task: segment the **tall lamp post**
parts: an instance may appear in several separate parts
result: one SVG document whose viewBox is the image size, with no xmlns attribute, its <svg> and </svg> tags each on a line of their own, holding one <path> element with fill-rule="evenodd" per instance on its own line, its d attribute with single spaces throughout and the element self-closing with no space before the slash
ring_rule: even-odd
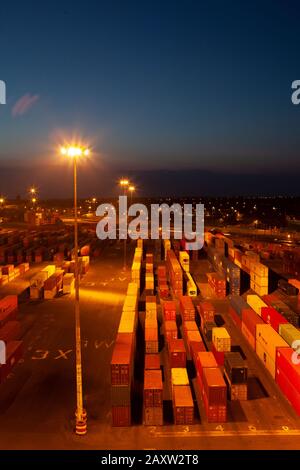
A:
<svg viewBox="0 0 300 470">
<path fill-rule="evenodd" d="M 77 159 L 89 155 L 89 149 L 79 146 L 61 147 L 61 153 L 69 157 L 73 160 L 74 196 L 74 240 L 75 262 L 75 330 L 76 352 L 76 377 L 77 405 L 75 414 L 76 420 L 76 427 L 75 431 L 77 435 L 85 435 L 87 431 L 87 415 L 83 405 L 82 380 L 81 340 L 80 319 L 79 288 L 79 280 L 78 257 L 78 223 L 77 200 Z"/>
<path fill-rule="evenodd" d="M 126 196 L 126 189 L 127 189 L 129 185 L 129 181 L 126 179 L 121 179 L 119 183 L 120 185 L 123 189 L 123 195 Z M 125 272 L 126 268 L 126 253 L 127 237 L 125 237 L 124 242 L 124 254 L 123 269 Z M 124 217 L 127 219 L 127 215 L 124 214 Z M 127 224 L 127 220 L 126 221 L 126 226 Z"/>
</svg>

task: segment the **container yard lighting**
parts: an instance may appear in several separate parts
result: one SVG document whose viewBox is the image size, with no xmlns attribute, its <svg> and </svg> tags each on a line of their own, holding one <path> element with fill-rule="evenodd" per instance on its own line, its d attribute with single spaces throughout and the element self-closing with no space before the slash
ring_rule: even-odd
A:
<svg viewBox="0 0 300 470">
<path fill-rule="evenodd" d="M 80 317 L 79 290 L 79 280 L 78 257 L 78 220 L 77 197 L 77 159 L 84 156 L 88 156 L 90 152 L 89 149 L 84 147 L 71 145 L 72 146 L 65 146 L 61 148 L 61 154 L 69 157 L 73 159 L 74 205 L 74 236 L 75 266 L 75 330 L 76 352 L 76 376 L 77 406 L 75 414 L 76 420 L 76 426 L 75 431 L 77 435 L 85 435 L 87 431 L 87 415 L 83 405 L 82 380 L 81 342 Z"/>
<path fill-rule="evenodd" d="M 122 178 L 119 182 L 120 185 L 123 189 L 123 195 L 126 196 L 126 190 L 129 186 L 129 180 L 125 178 Z M 125 272 L 126 268 L 126 244 L 127 242 L 126 238 L 128 237 L 125 237 L 124 240 L 124 256 L 123 269 Z M 123 216 L 126 217 L 126 227 L 127 225 L 127 213 Z"/>
</svg>

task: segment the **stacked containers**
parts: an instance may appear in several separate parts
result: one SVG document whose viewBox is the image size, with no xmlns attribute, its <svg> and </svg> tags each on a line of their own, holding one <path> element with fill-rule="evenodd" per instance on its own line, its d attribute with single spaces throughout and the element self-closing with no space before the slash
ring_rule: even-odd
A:
<svg viewBox="0 0 300 470">
<path fill-rule="evenodd" d="M 177 259 L 174 252 L 172 250 L 168 250 L 167 253 L 167 267 L 169 275 L 169 278 L 172 289 L 175 296 L 178 297 L 182 295 L 183 289 L 183 275 L 182 270 L 180 264 Z"/>
<path fill-rule="evenodd" d="M 186 352 L 183 339 L 175 339 L 177 340 L 172 340 L 168 342 L 168 352 L 169 362 L 170 368 L 181 368 L 186 367 Z"/>
<path fill-rule="evenodd" d="M 166 340 L 169 341 L 173 339 L 177 339 L 178 337 L 178 335 L 176 321 L 172 320 L 166 320 L 164 323 L 164 332 Z"/>
<path fill-rule="evenodd" d="M 166 321 L 171 320 L 176 321 L 176 305 L 175 301 L 164 301 L 162 307 L 164 321 Z"/>
<path fill-rule="evenodd" d="M 153 254 L 148 254 L 147 252 L 146 257 L 146 265 L 145 284 L 145 288 L 148 293 L 153 293 L 154 287 L 154 281 L 153 262 Z"/>
<path fill-rule="evenodd" d="M 201 330 L 203 327 L 205 322 L 210 322 L 214 321 L 215 312 L 215 308 L 214 307 L 211 303 L 206 301 L 207 302 L 201 302 L 198 306 L 197 304 L 197 309 L 200 316 L 201 322 Z"/>
<path fill-rule="evenodd" d="M 231 339 L 229 334 L 225 327 L 216 327 L 212 329 L 212 351 L 218 364 L 219 365 L 223 365 L 224 361 L 225 353 L 231 351 Z"/>
<path fill-rule="evenodd" d="M 258 324 L 256 327 L 256 353 L 272 376 L 275 380 L 276 366 L 276 352 L 277 348 L 288 347 L 288 345 L 283 339 L 270 325 L 264 324 Z"/>
<path fill-rule="evenodd" d="M 145 370 L 144 373 L 144 424 L 152 426 L 161 425 L 163 424 L 163 389 L 162 374 L 161 370 Z"/>
<path fill-rule="evenodd" d="M 118 333 L 115 344 L 111 361 L 111 391 L 112 413 L 112 422 L 113 426 L 129 426 L 131 423 L 131 391 L 133 375 L 134 355 L 134 333 Z"/>
<path fill-rule="evenodd" d="M 250 266 L 250 285 L 251 289 L 261 296 L 268 294 L 268 287 L 269 283 L 268 279 L 269 275 L 268 271 L 268 267 L 259 262 L 252 262 Z"/>
<path fill-rule="evenodd" d="M 157 313 L 157 309 L 155 297 L 151 296 L 146 296 L 146 304 L 145 327 L 145 350 L 146 354 L 153 353 L 158 353 L 158 332 Z"/>
<path fill-rule="evenodd" d="M 168 253 L 171 249 L 171 244 L 170 240 L 166 239 L 164 241 L 163 239 L 164 253 L 164 259 L 167 260 L 168 254 Z"/>
<path fill-rule="evenodd" d="M 229 284 L 229 293 L 235 296 L 239 296 L 241 292 L 241 271 L 239 267 L 234 263 L 226 259 L 223 259 L 223 267 L 225 271 L 227 281 Z"/>
<path fill-rule="evenodd" d="M 188 296 L 181 296 L 180 299 L 179 305 L 181 317 L 183 322 L 186 321 L 194 321 L 195 319 L 195 309 L 192 301 L 190 297 Z"/>
<path fill-rule="evenodd" d="M 207 273 L 208 282 L 213 291 L 218 298 L 225 298 L 226 296 L 226 280 L 224 276 L 218 273 Z"/>
<path fill-rule="evenodd" d="M 172 396 L 173 406 L 174 424 L 179 425 L 188 425 L 193 424 L 194 413 L 194 409 L 187 371 L 185 368 L 171 368 L 171 376 Z"/>
<path fill-rule="evenodd" d="M 247 400 L 247 387 L 248 369 L 243 360 L 239 352 L 230 352 L 225 354 L 224 369 L 224 373 L 228 384 L 228 388 L 230 400 Z"/>
<path fill-rule="evenodd" d="M 298 415 L 300 416 L 300 361 L 299 357 L 295 351 L 291 348 L 278 348 L 276 352 L 276 372 L 275 379 L 278 385 L 283 393 L 292 405 Z"/>
<path fill-rule="evenodd" d="M 203 384 L 203 377 L 204 369 L 207 367 L 211 367 L 216 368 L 218 365 L 212 352 L 199 352 L 196 357 L 196 364 L 197 380 L 202 397 L 204 393 Z"/>
<path fill-rule="evenodd" d="M 226 422 L 227 416 L 227 390 L 225 381 L 219 368 L 214 368 L 208 367 L 203 369 L 203 400 L 208 422 L 217 422 L 221 423 Z"/>
<path fill-rule="evenodd" d="M 158 266 L 157 272 L 158 288 L 159 294 L 162 299 L 167 298 L 169 295 L 169 290 L 167 282 L 167 276 L 166 267 L 164 266 Z"/>
<path fill-rule="evenodd" d="M 142 248 L 137 247 L 135 250 L 132 266 L 131 271 L 131 277 L 133 282 L 137 283 L 137 284 L 140 289 L 140 276 L 141 272 L 142 256 Z"/>
</svg>

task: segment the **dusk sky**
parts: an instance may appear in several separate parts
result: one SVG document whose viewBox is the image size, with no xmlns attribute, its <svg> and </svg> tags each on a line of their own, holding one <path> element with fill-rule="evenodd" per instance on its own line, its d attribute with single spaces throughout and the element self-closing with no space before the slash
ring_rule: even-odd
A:
<svg viewBox="0 0 300 470">
<path fill-rule="evenodd" d="M 159 193 L 159 188 L 147 187 L 147 172 L 151 170 L 151 179 L 157 170 L 176 171 L 185 170 L 182 191 L 195 194 L 197 189 L 196 175 L 208 184 L 207 175 L 217 175 L 218 192 L 208 186 L 205 191 L 209 193 L 228 191 L 233 177 L 236 185 L 234 193 L 249 192 L 243 182 L 247 178 L 248 186 L 258 193 L 264 192 L 264 177 L 272 178 L 273 173 L 285 173 L 281 188 L 275 174 L 273 187 L 268 181 L 267 192 L 298 192 L 295 175 L 300 175 L 300 105 L 296 106 L 291 103 L 291 83 L 300 77 L 299 43 L 300 6 L 297 0 L 207 1 L 70 1 L 36 1 L 16 2 L 3 0 L 0 5 L 0 79 L 7 83 L 7 105 L 0 105 L 0 168 L 2 174 L 0 191 L 12 196 L 23 193 L 31 182 L 41 186 L 43 196 L 64 196 L 63 186 L 67 167 L 56 154 L 59 144 L 75 132 L 84 137 L 93 149 L 90 173 L 86 170 L 80 184 L 80 195 L 108 193 L 116 175 L 130 173 L 138 182 L 140 178 L 148 192 Z M 164 194 L 173 184 L 160 176 Z M 257 187 L 248 176 L 258 174 Z M 189 174 L 193 174 L 193 185 L 189 180 Z M 292 174 L 294 183 L 288 183 Z M 176 177 L 176 185 L 181 179 Z"/>
</svg>

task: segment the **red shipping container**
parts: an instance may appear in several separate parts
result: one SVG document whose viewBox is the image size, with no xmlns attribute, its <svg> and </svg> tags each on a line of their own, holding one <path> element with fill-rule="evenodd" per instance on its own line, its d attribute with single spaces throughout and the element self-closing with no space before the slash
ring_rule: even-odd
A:
<svg viewBox="0 0 300 470">
<path fill-rule="evenodd" d="M 265 323 L 263 320 L 253 309 L 249 308 L 250 309 L 244 309 L 242 312 L 242 321 L 246 326 L 252 336 L 256 337 L 256 325 Z"/>
<path fill-rule="evenodd" d="M 181 339 L 175 339 L 177 340 L 172 340 L 168 342 L 168 346 L 169 358 L 170 368 L 185 368 L 186 366 L 186 353 L 184 343 L 185 342 Z"/>
<path fill-rule="evenodd" d="M 279 325 L 288 323 L 288 321 L 276 310 L 272 307 L 262 307 L 261 310 L 261 316 L 262 318 L 266 323 L 271 325 L 273 329 L 277 332 L 279 332 Z"/>
<path fill-rule="evenodd" d="M 133 354 L 133 350 L 134 338 L 132 333 L 119 333 L 116 340 L 111 361 L 111 385 L 130 385 L 132 377 L 133 360 L 132 358 Z"/>
<path fill-rule="evenodd" d="M 196 362 L 198 353 L 201 352 L 206 352 L 206 349 L 204 344 L 202 340 L 201 342 L 195 341 L 191 341 L 189 345 L 191 358 L 193 362 L 195 367 L 196 367 Z"/>
<path fill-rule="evenodd" d="M 147 408 L 158 407 L 162 407 L 163 401 L 163 389 L 162 374 L 161 370 L 145 370 L 144 375 L 144 407 Z"/>
<path fill-rule="evenodd" d="M 157 275 L 159 279 L 165 279 L 167 278 L 166 267 L 164 266 L 158 266 L 157 271 Z"/>
<path fill-rule="evenodd" d="M 215 368 L 218 366 L 215 358 L 212 352 L 199 352 L 197 356 L 196 362 L 197 376 L 198 374 L 201 380 L 203 379 L 203 370 L 206 368 Z"/>
<path fill-rule="evenodd" d="M 8 321 L 0 330 L 0 340 L 4 341 L 6 344 L 11 341 L 18 340 L 20 337 L 21 331 L 20 322 L 16 321 Z"/>
<path fill-rule="evenodd" d="M 300 394 L 299 389 L 297 389 L 284 372 L 278 369 L 276 371 L 276 381 L 279 387 L 285 396 L 291 404 L 298 415 L 300 416 Z"/>
<path fill-rule="evenodd" d="M 207 418 L 208 422 L 213 423 L 225 423 L 227 420 L 227 406 L 225 405 L 220 406 L 218 405 L 210 405 L 208 401 L 208 399 L 206 395 L 204 395 L 203 400 Z"/>
<path fill-rule="evenodd" d="M 115 426 L 130 426 L 131 424 L 131 407 L 129 406 L 119 406 L 115 407 L 116 406 L 112 407 L 112 425 Z"/>
<path fill-rule="evenodd" d="M 165 333 L 165 337 L 167 341 L 178 338 L 178 334 L 176 322 L 173 320 L 167 320 L 169 321 L 165 321 L 164 326 Z"/>
<path fill-rule="evenodd" d="M 201 302 L 198 306 L 197 304 L 197 309 L 201 318 L 201 325 L 203 320 L 203 322 L 210 321 L 208 322 L 214 321 L 215 309 L 213 305 L 209 302 Z"/>
<path fill-rule="evenodd" d="M 158 288 L 159 294 L 162 299 L 167 298 L 169 295 L 169 288 L 167 284 L 166 283 L 164 284 L 159 284 Z"/>
<path fill-rule="evenodd" d="M 213 343 L 212 344 L 211 349 L 212 347 L 212 352 L 215 358 L 218 365 L 219 366 L 223 366 L 224 364 L 225 352 L 223 351 L 221 352 L 217 351 Z"/>
<path fill-rule="evenodd" d="M 160 369 L 160 358 L 159 354 L 146 354 L 145 357 L 145 370 L 155 370 Z"/>
<path fill-rule="evenodd" d="M 175 301 L 165 301 L 163 304 L 163 310 L 164 320 L 176 320 L 176 305 Z"/>
<path fill-rule="evenodd" d="M 21 341 L 10 341 L 6 346 L 6 364 L 0 365 L 0 383 L 2 383 L 6 378 L 12 370 L 15 365 L 19 362 L 23 355 L 23 342 Z"/>
<path fill-rule="evenodd" d="M 295 386 L 300 394 L 300 364 L 293 364 L 292 358 L 294 354 L 294 350 L 291 348 L 278 348 L 276 354 L 276 370 L 278 370 L 285 374 L 290 382 Z M 300 357 L 297 358 L 300 360 Z"/>
<path fill-rule="evenodd" d="M 188 331 L 186 337 L 187 345 L 190 356 L 191 354 L 190 343 L 196 341 L 200 343 L 202 342 L 202 339 L 198 330 L 196 331 Z"/>
<path fill-rule="evenodd" d="M 204 392 L 207 398 L 208 404 L 210 406 L 216 405 L 221 406 L 226 406 L 227 400 L 227 389 L 226 384 L 222 375 L 220 368 L 207 367 L 203 369 L 203 384 Z"/>
<path fill-rule="evenodd" d="M 245 324 L 245 323 L 242 322 L 242 330 L 241 328 L 242 333 L 250 345 L 254 350 L 255 352 L 256 344 L 256 337 L 253 336 Z"/>
</svg>

